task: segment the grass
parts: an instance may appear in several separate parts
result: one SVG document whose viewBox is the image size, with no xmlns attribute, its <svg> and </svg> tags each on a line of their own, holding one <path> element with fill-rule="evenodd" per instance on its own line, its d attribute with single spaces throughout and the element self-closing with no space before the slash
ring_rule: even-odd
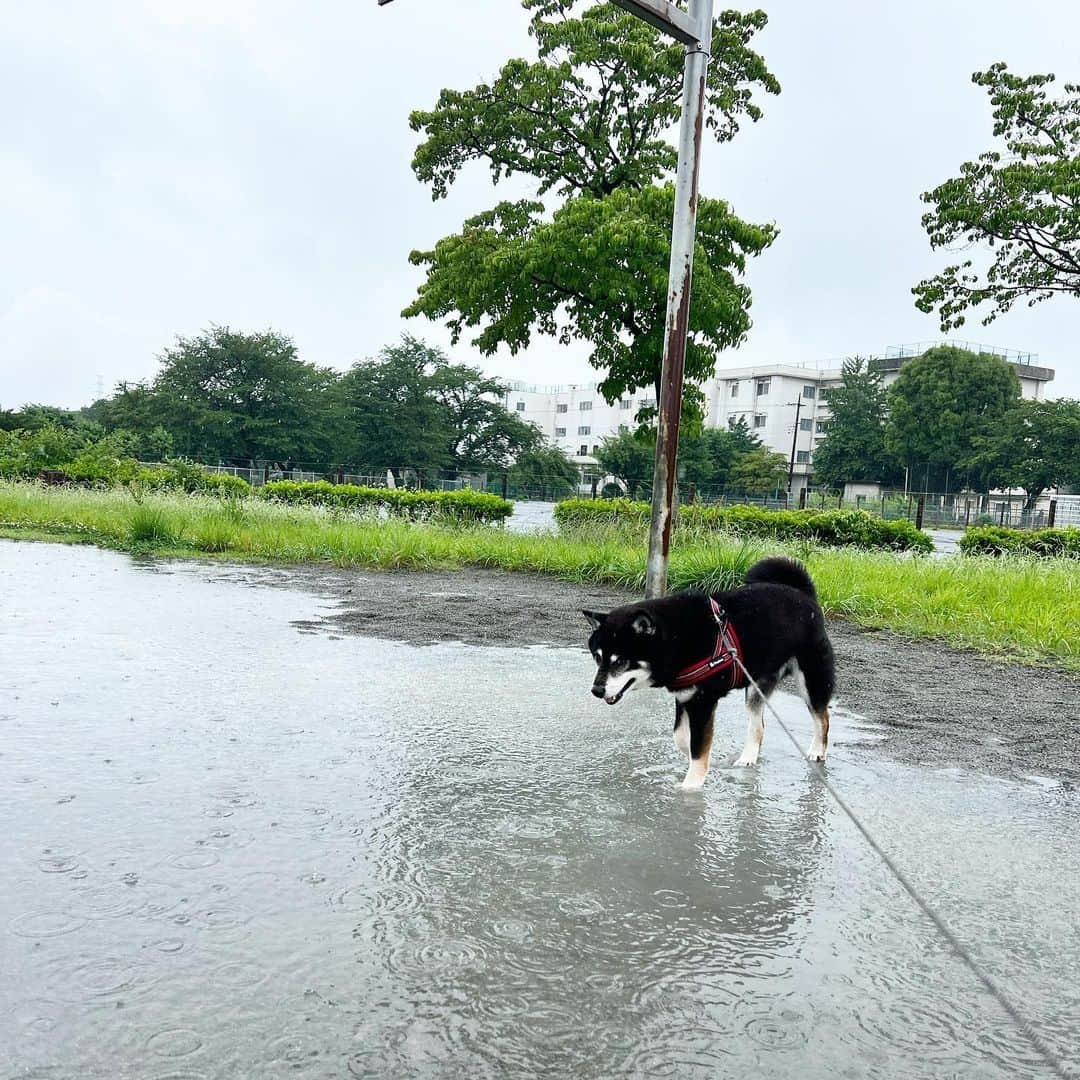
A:
<svg viewBox="0 0 1080 1080">
<path fill-rule="evenodd" d="M 345 568 L 431 569 L 470 566 L 546 574 L 581 583 L 607 584 L 640 592 L 644 582 L 645 552 L 640 540 L 618 529 L 583 530 L 569 537 L 554 534 L 520 535 L 492 527 L 461 528 L 378 520 L 327 509 L 283 506 L 258 500 L 240 502 L 207 496 L 155 495 L 135 500 L 125 492 L 40 487 L 32 484 L 0 483 L 0 536 L 95 544 L 116 549 L 185 556 L 200 555 L 283 563 L 328 562 Z M 973 557 L 930 558 L 801 544 L 786 546 L 685 529 L 677 536 L 668 577 L 672 588 L 699 587 L 718 590 L 738 584 L 749 565 L 767 551 L 787 550 L 808 564 L 826 611 L 859 624 L 1080 672 L 1080 569 L 1074 560 Z"/>
</svg>

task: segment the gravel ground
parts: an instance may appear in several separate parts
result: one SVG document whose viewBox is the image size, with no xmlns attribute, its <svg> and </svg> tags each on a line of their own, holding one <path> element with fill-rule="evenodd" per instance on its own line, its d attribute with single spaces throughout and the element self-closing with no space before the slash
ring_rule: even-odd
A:
<svg viewBox="0 0 1080 1080">
<path fill-rule="evenodd" d="M 999 776 L 1042 776 L 1071 783 L 1080 781 L 1080 680 L 1068 673 L 1032 667 L 880 631 L 867 630 L 833 619 L 830 630 L 838 661 L 838 700 L 848 709 L 889 726 L 888 751 L 902 760 L 934 767 L 972 768 Z M 280 586 L 307 588 L 337 603 L 326 619 L 302 625 L 300 629 L 360 634 L 416 643 L 452 641 L 495 646 L 555 645 L 584 647 L 588 629 L 579 612 L 582 607 L 601 609 L 632 601 L 634 596 L 618 590 L 579 585 L 537 575 L 468 570 L 437 572 L 369 572 L 309 567 L 250 570 L 265 582 L 267 575 Z M 583 658 L 583 693 L 592 673 Z"/>
</svg>

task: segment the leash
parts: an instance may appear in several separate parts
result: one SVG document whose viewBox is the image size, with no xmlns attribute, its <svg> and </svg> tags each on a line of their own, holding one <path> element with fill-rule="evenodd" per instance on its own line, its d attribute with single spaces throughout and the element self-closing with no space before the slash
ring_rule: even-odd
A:
<svg viewBox="0 0 1080 1080">
<path fill-rule="evenodd" d="M 1053 1073 L 1064 1080 L 1069 1080 L 1071 1074 L 1067 1072 L 1061 1060 L 988 973 L 984 971 L 942 918 L 921 895 L 912 883 L 894 861 L 883 849 L 830 782 L 821 762 L 809 762 L 823 785 L 872 850 L 881 860 L 903 889 L 951 947 L 955 953 L 1026 1038 Z M 748 685 L 757 692 L 781 729 L 795 747 L 800 757 L 804 756 L 798 741 L 747 670 L 740 655 L 736 653 L 734 659 Z"/>
</svg>

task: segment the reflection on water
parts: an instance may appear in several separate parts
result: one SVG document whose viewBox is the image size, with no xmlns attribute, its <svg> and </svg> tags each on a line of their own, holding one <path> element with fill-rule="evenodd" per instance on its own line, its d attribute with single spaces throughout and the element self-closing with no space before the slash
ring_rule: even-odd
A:
<svg viewBox="0 0 1080 1080">
<path fill-rule="evenodd" d="M 1029 1050 L 895 888 L 775 729 L 757 771 L 727 769 L 743 734 L 738 705 L 725 704 L 717 738 L 718 768 L 701 794 L 679 792 L 667 700 L 642 693 L 609 710 L 588 696 L 588 656 L 575 651 L 426 648 L 297 633 L 289 623 L 316 615 L 319 602 L 306 594 L 258 586 L 258 575 L 171 565 L 168 573 L 99 551 L 0 544 L 0 821 L 0 1077 L 477 1076 L 1014 1076 L 1041 1075 Z M 1065 790 L 892 765 L 866 725 L 838 711 L 830 773 L 895 855 L 1066 1059 L 1075 1036 L 1077 870 L 1076 797 Z M 789 721 L 808 739 L 802 706 L 781 702 Z"/>
</svg>

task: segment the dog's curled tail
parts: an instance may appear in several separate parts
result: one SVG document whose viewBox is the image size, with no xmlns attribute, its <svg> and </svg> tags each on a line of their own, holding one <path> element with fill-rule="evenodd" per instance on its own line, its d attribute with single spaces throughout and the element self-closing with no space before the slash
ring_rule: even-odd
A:
<svg viewBox="0 0 1080 1080">
<path fill-rule="evenodd" d="M 815 586 L 805 567 L 794 559 L 780 556 L 763 559 L 750 568 L 746 577 L 746 584 L 763 583 L 782 584 L 803 592 L 813 599 L 817 599 Z"/>
</svg>

